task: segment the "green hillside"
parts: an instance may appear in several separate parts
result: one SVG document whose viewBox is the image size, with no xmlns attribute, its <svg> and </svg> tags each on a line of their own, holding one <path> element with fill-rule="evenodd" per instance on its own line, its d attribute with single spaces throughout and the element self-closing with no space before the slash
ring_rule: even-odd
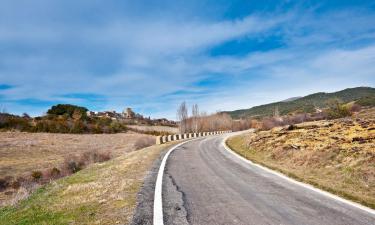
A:
<svg viewBox="0 0 375 225">
<path fill-rule="evenodd" d="M 225 112 L 232 116 L 235 119 L 247 117 L 251 117 L 260 118 L 273 115 L 275 108 L 277 108 L 280 115 L 285 115 L 295 113 L 300 113 L 304 112 L 308 113 L 315 112 L 315 108 L 323 108 L 327 107 L 329 100 L 333 99 L 337 99 L 342 102 L 345 103 L 356 101 L 360 104 L 364 101 L 368 106 L 374 104 L 375 92 L 375 88 L 367 87 L 358 87 L 356 88 L 351 88 L 345 89 L 341 91 L 331 93 L 327 93 L 321 92 L 305 96 L 292 101 L 282 102 L 278 102 L 257 106 L 251 108 Z"/>
</svg>

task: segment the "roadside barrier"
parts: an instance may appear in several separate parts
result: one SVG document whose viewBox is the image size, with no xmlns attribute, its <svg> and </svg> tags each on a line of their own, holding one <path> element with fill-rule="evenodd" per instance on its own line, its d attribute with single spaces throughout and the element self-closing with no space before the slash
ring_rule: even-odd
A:
<svg viewBox="0 0 375 225">
<path fill-rule="evenodd" d="M 228 133 L 233 132 L 231 131 L 216 131 L 214 132 L 206 132 L 192 133 L 176 134 L 172 135 L 158 136 L 156 139 L 156 144 L 161 144 L 173 141 L 180 140 L 189 139 L 206 136 L 216 135 Z"/>
</svg>

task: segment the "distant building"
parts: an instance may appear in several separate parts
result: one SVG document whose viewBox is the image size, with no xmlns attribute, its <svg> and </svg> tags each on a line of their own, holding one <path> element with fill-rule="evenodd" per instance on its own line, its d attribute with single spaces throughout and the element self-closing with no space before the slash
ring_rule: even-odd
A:
<svg viewBox="0 0 375 225">
<path fill-rule="evenodd" d="M 92 111 L 88 111 L 86 112 L 87 116 L 94 116 L 98 113 Z"/>
<path fill-rule="evenodd" d="M 136 114 L 133 112 L 131 108 L 126 108 L 123 112 L 123 116 L 128 119 L 134 119 Z"/>
</svg>

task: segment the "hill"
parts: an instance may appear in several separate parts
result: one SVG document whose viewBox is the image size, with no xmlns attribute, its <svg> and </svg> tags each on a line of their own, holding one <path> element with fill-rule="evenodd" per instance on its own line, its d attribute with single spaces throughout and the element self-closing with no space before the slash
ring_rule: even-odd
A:
<svg viewBox="0 0 375 225">
<path fill-rule="evenodd" d="M 360 104 L 366 103 L 366 106 L 371 106 L 375 105 L 375 88 L 369 87 L 357 87 L 355 88 L 350 88 L 342 90 L 337 92 L 329 93 L 320 92 L 305 96 L 294 100 L 277 102 L 253 107 L 251 108 L 225 112 L 232 116 L 232 118 L 236 119 L 250 117 L 257 118 L 261 118 L 273 115 L 276 108 L 279 111 L 280 115 L 284 115 L 296 113 L 310 113 L 314 112 L 319 108 L 326 108 L 331 100 L 337 99 L 343 103 L 347 103 L 355 101 Z"/>
</svg>

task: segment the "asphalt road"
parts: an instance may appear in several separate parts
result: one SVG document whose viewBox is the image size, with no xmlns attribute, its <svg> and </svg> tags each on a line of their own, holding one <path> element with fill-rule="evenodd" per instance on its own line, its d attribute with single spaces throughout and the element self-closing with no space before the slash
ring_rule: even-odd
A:
<svg viewBox="0 0 375 225">
<path fill-rule="evenodd" d="M 236 224 L 254 224 L 258 225 L 269 224 L 287 225 L 291 224 L 300 225 L 375 225 L 375 215 L 328 197 L 296 184 L 289 182 L 282 178 L 242 161 L 227 151 L 221 144 L 224 136 L 215 136 L 189 142 L 179 147 L 172 152 L 168 159 L 163 179 L 163 204 L 164 224 L 183 224 L 216 225 L 223 224 L 227 225 Z"/>
</svg>

